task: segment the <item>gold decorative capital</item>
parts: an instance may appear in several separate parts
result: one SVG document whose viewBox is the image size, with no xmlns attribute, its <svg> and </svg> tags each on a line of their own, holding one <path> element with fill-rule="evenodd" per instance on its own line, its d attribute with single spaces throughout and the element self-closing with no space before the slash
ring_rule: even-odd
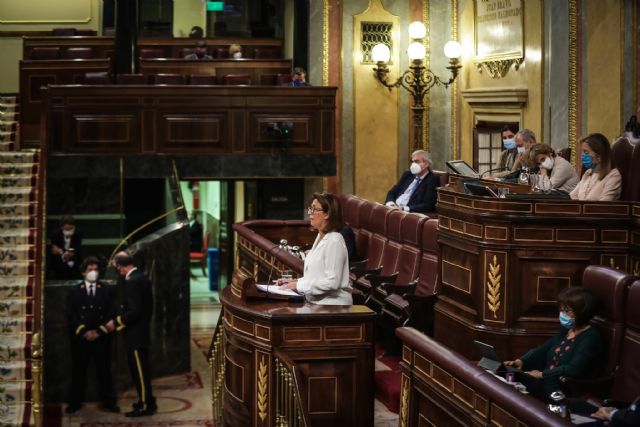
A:
<svg viewBox="0 0 640 427">
<path fill-rule="evenodd" d="M 520 68 L 519 67 L 525 59 L 521 57 L 519 58 L 504 59 L 496 60 L 480 61 L 474 62 L 479 72 L 482 73 L 484 69 L 493 79 L 497 79 L 505 77 L 508 72 L 511 68 L 513 66 L 516 71 Z"/>
<path fill-rule="evenodd" d="M 267 390 L 268 375 L 267 370 L 267 366 L 265 362 L 265 356 L 263 355 L 260 360 L 257 375 L 257 402 L 258 414 L 263 423 L 267 416 L 267 399 L 268 395 Z"/>
<path fill-rule="evenodd" d="M 501 266 L 497 262 L 497 258 L 494 254 L 491 265 L 489 263 L 489 270 L 487 276 L 487 303 L 489 310 L 493 312 L 494 318 L 497 318 L 497 312 L 501 305 L 500 297 L 501 299 Z"/>
</svg>

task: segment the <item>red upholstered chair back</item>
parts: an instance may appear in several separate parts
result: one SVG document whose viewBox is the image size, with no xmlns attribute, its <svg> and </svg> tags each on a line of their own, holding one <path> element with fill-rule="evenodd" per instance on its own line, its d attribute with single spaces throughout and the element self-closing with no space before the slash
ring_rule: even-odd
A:
<svg viewBox="0 0 640 427">
<path fill-rule="evenodd" d="M 116 77 L 117 84 L 143 85 L 148 83 L 148 79 L 147 75 L 141 74 L 118 74 Z"/>
<path fill-rule="evenodd" d="M 215 58 L 222 59 L 230 58 L 229 57 L 229 49 L 225 47 L 226 48 L 217 48 L 215 51 Z"/>
<path fill-rule="evenodd" d="M 194 48 L 182 48 L 181 50 L 180 48 L 179 56 L 180 58 L 184 58 L 196 52 Z"/>
<path fill-rule="evenodd" d="M 143 48 L 141 49 L 140 50 L 140 55 L 139 53 L 140 58 L 148 59 L 157 58 L 164 58 L 165 56 L 163 49 L 155 48 Z"/>
<path fill-rule="evenodd" d="M 572 151 L 570 147 L 566 147 L 559 150 L 558 150 L 556 154 L 560 156 L 569 162 L 571 162 L 571 155 Z"/>
<path fill-rule="evenodd" d="M 39 60 L 54 59 L 58 59 L 60 56 L 60 47 L 35 47 L 30 51 L 29 59 Z"/>
<path fill-rule="evenodd" d="M 432 171 L 436 177 L 438 177 L 439 182 L 438 186 L 443 187 L 447 185 L 449 180 L 449 173 L 445 171 L 432 170 Z"/>
<path fill-rule="evenodd" d="M 408 214 L 400 210 L 389 210 L 387 217 L 386 232 L 387 242 L 385 245 L 379 265 L 383 266 L 381 273 L 383 275 L 389 275 L 395 273 L 399 262 L 399 258 L 402 247 L 401 236 L 401 224 L 404 218 Z"/>
<path fill-rule="evenodd" d="M 100 71 L 98 72 L 89 72 L 85 73 L 84 78 L 84 84 L 90 85 L 94 85 L 111 84 L 112 80 L 110 73 L 106 71 Z"/>
<path fill-rule="evenodd" d="M 93 48 L 89 47 L 71 47 L 66 49 L 65 54 L 66 59 L 91 59 L 93 56 Z"/>
<path fill-rule="evenodd" d="M 419 273 L 419 278 L 415 293 L 417 295 L 431 295 L 435 293 L 438 276 L 438 261 L 439 251 L 437 241 L 438 219 L 430 219 L 424 223 L 422 230 L 422 254 Z"/>
<path fill-rule="evenodd" d="M 359 210 L 364 202 L 363 200 L 355 196 L 351 195 L 343 195 L 340 202 L 342 211 L 343 220 L 355 231 L 360 228 L 360 220 L 359 216 L 360 214 Z"/>
<path fill-rule="evenodd" d="M 185 76 L 180 74 L 156 74 L 154 77 L 154 84 L 159 85 L 176 85 L 185 84 L 186 82 Z"/>
<path fill-rule="evenodd" d="M 249 74 L 228 74 L 223 76 L 223 81 L 225 85 L 251 85 L 251 78 Z"/>
<path fill-rule="evenodd" d="M 369 226 L 370 222 L 371 213 L 376 204 L 363 199 L 361 206 L 359 206 L 358 213 L 359 230 L 356 236 L 356 248 L 361 259 L 368 259 L 369 244 L 372 234 Z"/>
<path fill-rule="evenodd" d="M 415 213 L 410 213 L 403 218 L 401 226 L 401 236 L 402 246 L 399 257 L 399 261 L 397 269 L 398 273 L 397 283 L 401 284 L 411 282 L 418 276 L 422 252 L 421 246 L 422 238 L 422 228 L 428 217 L 424 215 Z"/>
<path fill-rule="evenodd" d="M 255 59 L 273 59 L 280 58 L 281 56 L 277 49 L 273 48 L 262 47 L 258 48 L 254 48 L 253 53 L 254 60 Z"/>
<path fill-rule="evenodd" d="M 217 84 L 217 79 L 215 75 L 195 74 L 190 75 L 190 79 L 189 83 L 192 85 L 213 85 Z"/>
<path fill-rule="evenodd" d="M 602 338 L 605 357 L 605 364 L 603 368 L 603 374 L 613 372 L 619 359 L 625 324 L 625 304 L 628 286 L 633 282 L 634 276 L 622 272 L 608 267 L 596 265 L 590 265 L 584 270 L 582 285 L 593 292 L 599 303 L 599 308 L 597 314 L 592 321 L 593 325 L 599 329 Z"/>
<path fill-rule="evenodd" d="M 632 153 L 630 165 L 627 177 L 626 185 L 622 194 L 623 201 L 640 201 L 640 144 L 637 144 L 634 148 Z"/>
<path fill-rule="evenodd" d="M 369 224 L 368 228 L 371 232 L 367 249 L 367 257 L 368 259 L 367 268 L 376 268 L 380 267 L 383 253 L 388 240 L 386 235 L 387 217 L 391 210 L 386 206 L 376 203 L 371 211 L 371 215 L 369 219 Z"/>
<path fill-rule="evenodd" d="M 629 289 L 626 302 L 625 315 L 626 313 L 626 328 L 623 339 L 619 366 L 619 370 L 616 374 L 613 386 L 609 397 L 620 401 L 631 402 L 640 394 L 640 351 L 640 280 L 636 280 Z"/>
<path fill-rule="evenodd" d="M 624 199 L 625 192 L 629 177 L 629 171 L 632 159 L 632 154 L 634 148 L 626 137 L 622 137 L 613 142 L 611 149 L 612 149 L 612 156 L 614 165 L 617 167 L 622 177 L 622 189 L 621 195 Z"/>
<path fill-rule="evenodd" d="M 52 36 L 74 36 L 77 34 L 77 30 L 74 28 L 53 28 L 51 32 Z"/>
</svg>

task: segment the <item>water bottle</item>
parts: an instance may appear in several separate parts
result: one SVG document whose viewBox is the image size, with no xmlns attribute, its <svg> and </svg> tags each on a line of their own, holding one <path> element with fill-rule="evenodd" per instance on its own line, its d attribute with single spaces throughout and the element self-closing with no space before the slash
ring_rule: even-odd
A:
<svg viewBox="0 0 640 427">
<path fill-rule="evenodd" d="M 527 167 L 522 167 L 521 170 L 520 174 L 518 178 L 518 183 L 520 184 L 529 185 L 529 168 Z"/>
<path fill-rule="evenodd" d="M 550 394 L 550 398 L 553 402 L 548 405 L 549 410 L 557 415 L 562 418 L 570 418 L 569 410 L 567 404 L 565 395 L 562 391 L 558 390 Z"/>
</svg>

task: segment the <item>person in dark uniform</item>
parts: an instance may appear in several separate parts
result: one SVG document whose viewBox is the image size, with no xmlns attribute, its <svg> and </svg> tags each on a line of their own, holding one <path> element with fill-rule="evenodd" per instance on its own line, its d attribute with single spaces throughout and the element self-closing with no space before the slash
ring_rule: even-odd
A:
<svg viewBox="0 0 640 427">
<path fill-rule="evenodd" d="M 48 277 L 52 279 L 64 280 L 77 279 L 81 278 L 79 266 L 82 264 L 82 238 L 81 234 L 77 229 L 73 216 L 69 215 L 64 215 L 60 221 L 60 227 L 53 232 L 50 239 L 51 243 L 49 252 L 48 263 Z"/>
<path fill-rule="evenodd" d="M 98 281 L 99 272 L 99 260 L 94 257 L 87 257 L 83 262 L 81 269 L 84 280 L 71 289 L 67 298 L 67 313 L 71 333 L 72 367 L 72 380 L 70 394 L 68 399 L 69 405 L 64 411 L 68 414 L 72 414 L 80 408 L 84 399 L 87 369 L 90 361 L 94 361 L 99 382 L 100 394 L 104 408 L 112 412 L 119 412 L 112 380 L 111 369 L 111 336 L 104 323 L 113 317 L 115 306 L 114 293 L 105 285 Z"/>
<path fill-rule="evenodd" d="M 124 414 L 128 417 L 136 417 L 149 416 L 156 412 L 157 408 L 156 402 L 152 391 L 149 364 L 150 328 L 153 306 L 153 301 L 151 283 L 144 273 L 134 266 L 132 256 L 124 252 L 120 252 L 114 258 L 115 266 L 120 276 L 124 276 L 123 287 L 124 299 L 121 314 L 108 322 L 106 326 L 109 331 L 122 331 L 128 353 L 128 360 L 133 382 L 138 392 L 139 400 L 133 406 L 133 410 Z"/>
</svg>

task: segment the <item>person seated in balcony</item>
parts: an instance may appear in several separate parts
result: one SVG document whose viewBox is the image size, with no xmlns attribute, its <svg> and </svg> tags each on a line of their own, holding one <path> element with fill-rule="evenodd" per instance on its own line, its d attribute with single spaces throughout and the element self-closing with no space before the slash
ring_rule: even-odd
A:
<svg viewBox="0 0 640 427">
<path fill-rule="evenodd" d="M 349 305 L 353 304 L 352 293 L 352 288 L 349 278 L 348 254 L 344 238 L 339 232 L 343 224 L 340 205 L 337 197 L 329 193 L 315 193 L 307 210 L 312 228 L 319 232 L 311 249 L 307 254 L 304 263 L 304 275 L 296 280 L 288 279 L 279 279 L 277 283 L 281 288 L 294 290 L 303 295 L 307 302 L 325 305 Z"/>
<path fill-rule="evenodd" d="M 597 300 L 593 294 L 588 288 L 580 287 L 570 287 L 562 290 L 558 295 L 560 330 L 551 338 L 541 345 L 529 351 L 520 358 L 503 362 L 507 366 L 512 366 L 526 371 L 517 378 L 524 384 L 531 395 L 543 401 L 547 401 L 551 393 L 563 389 L 563 385 L 560 378 L 564 376 L 575 378 L 588 378 L 597 376 L 602 368 L 602 341 L 598 330 L 591 326 L 589 322 L 595 314 L 597 306 Z"/>
<path fill-rule="evenodd" d="M 547 144 L 539 143 L 532 146 L 529 150 L 526 165 L 531 169 L 538 168 L 538 187 L 543 191 L 548 191 L 554 189 L 560 190 L 569 193 L 575 188 L 579 181 L 579 178 L 573 166 L 562 157 L 557 155 L 553 148 Z"/>
<path fill-rule="evenodd" d="M 243 54 L 241 45 L 235 44 L 231 44 L 229 48 L 228 53 L 229 57 L 233 59 L 239 59 L 243 58 Z"/>
<path fill-rule="evenodd" d="M 63 215 L 60 221 L 60 227 L 53 232 L 50 239 L 50 245 L 48 261 L 48 270 L 50 279 L 65 280 L 76 279 L 80 278 L 80 272 L 79 268 L 82 261 L 82 236 L 76 226 L 75 220 L 72 215 Z"/>
<path fill-rule="evenodd" d="M 439 179 L 430 171 L 431 161 L 429 153 L 423 150 L 415 150 L 411 156 L 411 164 L 409 170 L 404 172 L 397 184 L 390 189 L 385 200 L 386 205 L 396 209 L 402 209 L 407 212 L 434 212 L 437 199 L 437 194 L 436 190 L 439 184 Z"/>
<path fill-rule="evenodd" d="M 196 44 L 194 49 L 195 49 L 193 53 L 185 56 L 184 59 L 193 60 L 209 60 L 213 58 L 207 54 L 207 45 L 205 41 L 200 40 Z"/>
<path fill-rule="evenodd" d="M 583 168 L 587 170 L 583 175 L 580 181 L 570 194 L 571 199 L 594 201 L 614 201 L 619 199 L 621 194 L 621 175 L 617 168 L 613 165 L 612 153 L 609 141 L 605 136 L 599 133 L 593 133 L 581 139 L 580 142 L 582 153 L 581 159 Z"/>
<path fill-rule="evenodd" d="M 504 150 L 500 154 L 499 158 L 494 167 L 498 171 L 491 175 L 494 177 L 501 177 L 511 173 L 518 153 L 515 140 L 515 136 L 518 131 L 517 125 L 513 124 L 508 124 L 502 127 L 501 133 L 502 141 Z"/>
<path fill-rule="evenodd" d="M 204 37 L 204 31 L 202 27 L 198 26 L 193 26 L 189 33 L 188 37 L 190 38 L 194 38 L 199 39 Z"/>
<path fill-rule="evenodd" d="M 311 86 L 306 80 L 306 72 L 304 68 L 300 67 L 295 67 L 291 73 L 291 80 L 283 85 L 288 86 Z"/>
</svg>

